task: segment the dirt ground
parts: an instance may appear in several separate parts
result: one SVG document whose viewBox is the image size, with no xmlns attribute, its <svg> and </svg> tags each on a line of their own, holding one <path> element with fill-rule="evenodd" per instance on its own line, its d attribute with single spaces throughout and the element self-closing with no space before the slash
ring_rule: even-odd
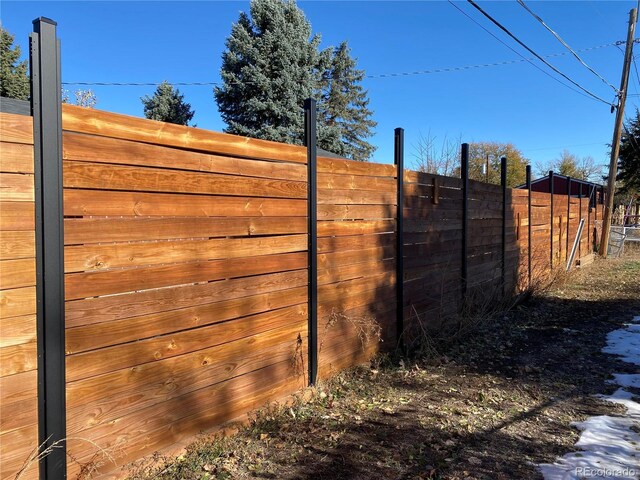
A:
<svg viewBox="0 0 640 480">
<path fill-rule="evenodd" d="M 221 478 L 300 479 L 541 479 L 534 464 L 549 462 L 573 449 L 579 433 L 569 424 L 593 415 L 615 412 L 616 407 L 593 398 L 592 393 L 611 393 L 615 388 L 605 382 L 613 371 L 632 373 L 629 365 L 601 353 L 607 334 L 640 313 L 640 248 L 619 259 L 599 260 L 575 273 L 568 282 L 559 284 L 490 322 L 472 335 L 425 358 L 412 361 L 387 358 L 346 372 L 317 389 L 311 401 L 284 408 L 272 408 L 258 413 L 250 424 L 231 437 L 204 437 L 176 459 L 156 458 L 153 464 L 131 470 L 133 479 L 198 479 Z"/>
</svg>

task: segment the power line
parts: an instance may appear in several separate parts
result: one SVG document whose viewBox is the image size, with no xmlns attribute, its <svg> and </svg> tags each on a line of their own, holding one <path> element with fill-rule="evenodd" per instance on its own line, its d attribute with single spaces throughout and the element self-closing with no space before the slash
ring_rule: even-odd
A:
<svg viewBox="0 0 640 480">
<path fill-rule="evenodd" d="M 591 67 L 583 61 L 583 59 L 552 29 L 536 14 L 525 4 L 523 0 L 517 0 L 518 3 L 550 32 L 563 46 L 565 46 L 581 64 L 606 84 L 608 85 L 618 94 L 618 89 L 599 74 Z"/>
<path fill-rule="evenodd" d="M 523 56 L 518 52 L 505 44 L 509 48 L 517 54 L 522 57 L 521 59 L 509 60 L 491 63 L 480 64 L 452 67 L 445 67 L 433 69 L 408 72 L 399 72 L 365 75 L 364 78 L 371 79 L 387 78 L 407 76 L 423 75 L 439 73 L 445 73 L 497 66 L 501 66 L 526 62 L 530 63 L 535 58 L 527 58 Z M 69 86 L 158 86 L 163 82 L 62 82 L 62 85 Z M 174 86 L 214 86 L 221 85 L 223 82 L 169 82 Z M 618 41 L 585 48 L 576 50 L 578 52 L 587 52 L 618 45 L 622 42 Z M 536 65 L 532 63 L 532 65 L 556 81 L 578 93 L 583 94 L 562 82 L 549 74 Z M 546 58 L 552 58 L 568 55 L 567 51 L 543 56 Z"/>
<path fill-rule="evenodd" d="M 591 98 L 586 95 L 580 91 L 563 82 L 546 71 L 536 64 L 529 60 L 520 53 L 498 37 L 493 33 L 486 28 L 463 10 L 455 4 L 452 0 L 448 0 L 449 4 L 450 4 L 474 23 L 491 36 L 506 47 L 530 63 L 531 65 L 550 78 L 569 89 L 587 98 Z M 614 45 L 618 43 L 616 42 Z"/>
<path fill-rule="evenodd" d="M 469 3 L 499 28 L 508 35 L 520 45 L 532 54 L 555 72 L 560 75 L 574 85 L 591 97 L 615 109 L 615 105 L 601 98 L 570 78 L 548 62 L 542 57 L 520 40 L 505 27 L 496 20 L 472 0 L 466 0 Z"/>
<path fill-rule="evenodd" d="M 367 75 L 363 78 L 372 79 L 387 78 L 422 75 L 453 72 L 474 69 L 497 66 L 501 66 L 526 62 L 532 60 L 524 57 L 521 59 L 509 60 L 490 63 L 451 67 L 445 67 L 419 71 L 399 72 Z M 62 82 L 63 85 L 70 86 L 158 86 L 162 82 Z M 169 82 L 174 86 L 213 86 L 220 85 L 222 82 Z M 578 50 L 581 52 L 591 51 L 611 46 L 615 46 L 615 43 L 610 43 Z M 557 57 L 567 55 L 566 51 L 559 53 L 551 54 L 544 56 L 547 58 Z"/>
</svg>

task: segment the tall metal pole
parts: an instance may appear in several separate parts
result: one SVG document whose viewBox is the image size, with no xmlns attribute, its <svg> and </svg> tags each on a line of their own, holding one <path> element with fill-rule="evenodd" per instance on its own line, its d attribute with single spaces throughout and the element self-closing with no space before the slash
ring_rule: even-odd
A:
<svg viewBox="0 0 640 480">
<path fill-rule="evenodd" d="M 463 210 L 462 213 L 462 255 L 461 261 L 462 293 L 462 297 L 463 305 L 466 299 L 468 276 L 467 251 L 468 237 L 468 199 L 469 177 L 469 143 L 463 143 L 461 147 L 461 170 Z"/>
<path fill-rule="evenodd" d="M 550 217 L 550 267 L 552 271 L 554 267 L 554 251 L 553 247 L 554 235 L 554 182 L 555 184 L 554 174 L 553 170 L 549 170 L 549 181 L 550 203 L 550 208 L 551 212 Z"/>
<path fill-rule="evenodd" d="M 501 174 L 502 207 L 501 238 L 501 275 L 502 279 L 503 295 L 506 295 L 507 291 L 506 270 L 506 239 L 507 229 L 506 225 L 507 205 L 507 158 L 503 156 L 500 160 Z"/>
<path fill-rule="evenodd" d="M 635 36 L 635 27 L 637 20 L 637 11 L 634 7 L 629 14 L 629 23 L 624 62 L 623 67 L 613 136 L 607 186 L 607 192 L 603 220 L 601 240 L 599 248 L 599 254 L 605 259 L 607 254 L 612 216 L 614 205 L 615 186 L 617 171 L 617 165 L 619 153 L 621 133 L 624 117 L 624 112 L 627 94 L 630 67 L 632 59 L 634 38 Z"/>
<path fill-rule="evenodd" d="M 532 202 L 531 195 L 532 197 L 531 174 L 531 166 L 527 164 L 526 169 L 526 186 L 528 193 L 528 259 L 528 284 L 530 288 L 532 284 Z"/>
<path fill-rule="evenodd" d="M 397 307 L 396 316 L 396 327 L 398 347 L 403 351 L 405 347 L 404 342 L 404 251 L 403 225 L 404 215 L 404 128 L 396 128 L 394 131 L 394 162 L 397 168 L 397 210 L 396 214 L 397 218 L 396 229 L 396 297 Z"/>
<path fill-rule="evenodd" d="M 30 38 L 31 104 L 33 117 L 34 147 L 36 274 L 38 369 L 39 437 L 42 452 L 49 448 L 51 452 L 40 459 L 40 478 L 50 480 L 66 479 L 66 414 L 65 337 L 64 250 L 62 160 L 62 125 L 61 102 L 60 45 L 56 31 L 56 21 L 41 17 L 33 21 L 33 32 Z"/>
<path fill-rule="evenodd" d="M 567 215 L 566 226 L 567 230 L 566 235 L 566 246 L 565 250 L 567 259 L 569 255 L 570 231 L 570 225 L 571 201 L 572 179 L 568 175 L 567 180 Z"/>
<path fill-rule="evenodd" d="M 307 148 L 308 194 L 308 363 L 309 385 L 315 385 L 318 371 L 318 289 L 317 275 L 318 271 L 317 264 L 317 160 L 316 101 L 312 98 L 304 100 L 305 130 L 305 144 Z"/>
</svg>

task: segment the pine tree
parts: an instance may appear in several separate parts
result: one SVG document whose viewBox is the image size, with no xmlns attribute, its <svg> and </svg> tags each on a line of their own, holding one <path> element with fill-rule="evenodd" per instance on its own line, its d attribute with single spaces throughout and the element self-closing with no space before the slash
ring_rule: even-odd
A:
<svg viewBox="0 0 640 480">
<path fill-rule="evenodd" d="M 21 50 L 19 46 L 13 46 L 14 36 L 0 26 L 0 96 L 23 100 L 27 100 L 30 95 L 30 82 L 27 73 L 27 61 L 19 61 Z"/>
<path fill-rule="evenodd" d="M 242 12 L 237 23 L 233 25 L 222 56 L 221 74 L 223 85 L 214 89 L 214 94 L 222 118 L 227 125 L 226 132 L 245 136 L 295 144 L 303 144 L 304 115 L 302 111 L 304 100 L 314 94 L 319 83 L 319 65 L 323 57 L 318 52 L 320 37 L 311 33 L 311 27 L 304 14 L 293 0 L 252 0 L 250 6 L 250 16 Z"/>
<path fill-rule="evenodd" d="M 191 104 L 184 102 L 184 97 L 178 89 L 174 89 L 172 85 L 164 80 L 157 88 L 152 97 L 146 96 L 140 99 L 144 106 L 144 114 L 146 118 L 154 120 L 182 125 L 188 125 L 195 113 L 191 108 Z"/>
<path fill-rule="evenodd" d="M 360 84 L 364 77 L 364 71 L 356 69 L 356 60 L 351 57 L 347 42 L 342 42 L 332 53 L 329 69 L 325 72 L 322 78 L 322 88 L 323 92 L 319 106 L 319 124 L 325 127 L 324 133 L 319 128 L 319 139 L 318 143 L 320 147 L 346 157 L 363 161 L 368 160 L 376 148 L 365 140 L 373 135 L 372 129 L 378 124 L 371 117 L 373 113 L 368 107 L 369 102 L 368 93 Z"/>
<path fill-rule="evenodd" d="M 625 128 L 621 137 L 618 167 L 619 165 L 619 172 L 617 176 L 617 180 L 622 183 L 622 192 L 640 192 L 640 112 L 636 110 L 634 118 L 630 119 Z"/>
</svg>

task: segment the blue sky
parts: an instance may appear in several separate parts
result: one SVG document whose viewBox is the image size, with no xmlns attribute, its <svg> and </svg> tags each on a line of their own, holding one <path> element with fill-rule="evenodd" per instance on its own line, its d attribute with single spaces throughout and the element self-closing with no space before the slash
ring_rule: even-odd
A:
<svg viewBox="0 0 640 480">
<path fill-rule="evenodd" d="M 592 155 L 598 164 L 608 163 L 608 144 L 611 140 L 614 118 L 608 106 L 581 96 L 548 77 L 525 61 L 513 64 L 469 69 L 461 71 L 366 79 L 363 84 L 368 90 L 378 127 L 372 141 L 378 148 L 374 160 L 387 163 L 393 160 L 393 128 L 405 127 L 406 158 L 409 165 L 418 137 L 430 133 L 440 141 L 446 136 L 471 141 L 513 142 L 534 165 L 558 157 L 564 148 L 580 156 Z M 4 27 L 14 34 L 26 57 L 31 21 L 41 15 L 57 20 L 62 44 L 62 82 L 218 82 L 223 44 L 241 10 L 248 10 L 249 1 L 145 2 L 38 2 L 1 0 L 0 18 Z M 369 75 L 420 71 L 519 60 L 519 56 L 493 38 L 446 1 L 298 1 L 316 33 L 321 34 L 323 48 L 347 39 L 360 67 Z M 636 1 L 534 2 L 526 3 L 576 50 L 625 40 L 629 13 Z M 516 2 L 478 2 L 482 7 L 542 56 L 568 51 Z M 100 109 L 142 117 L 141 96 L 152 93 L 155 87 L 94 86 Z M 185 86 L 179 88 L 197 112 L 194 121 L 200 127 L 222 132 L 223 127 L 210 86 Z M 614 102 L 614 91 L 568 55 L 548 59 L 561 71 L 608 102 Z M 623 55 L 619 48 L 610 46 L 581 53 L 582 58 L 613 85 L 619 86 Z M 532 57 L 463 1 L 455 4 L 526 57 Z M 640 93 L 639 78 L 632 69 L 630 94 Z M 629 97 L 627 113 L 632 112 L 640 97 Z"/>
</svg>

